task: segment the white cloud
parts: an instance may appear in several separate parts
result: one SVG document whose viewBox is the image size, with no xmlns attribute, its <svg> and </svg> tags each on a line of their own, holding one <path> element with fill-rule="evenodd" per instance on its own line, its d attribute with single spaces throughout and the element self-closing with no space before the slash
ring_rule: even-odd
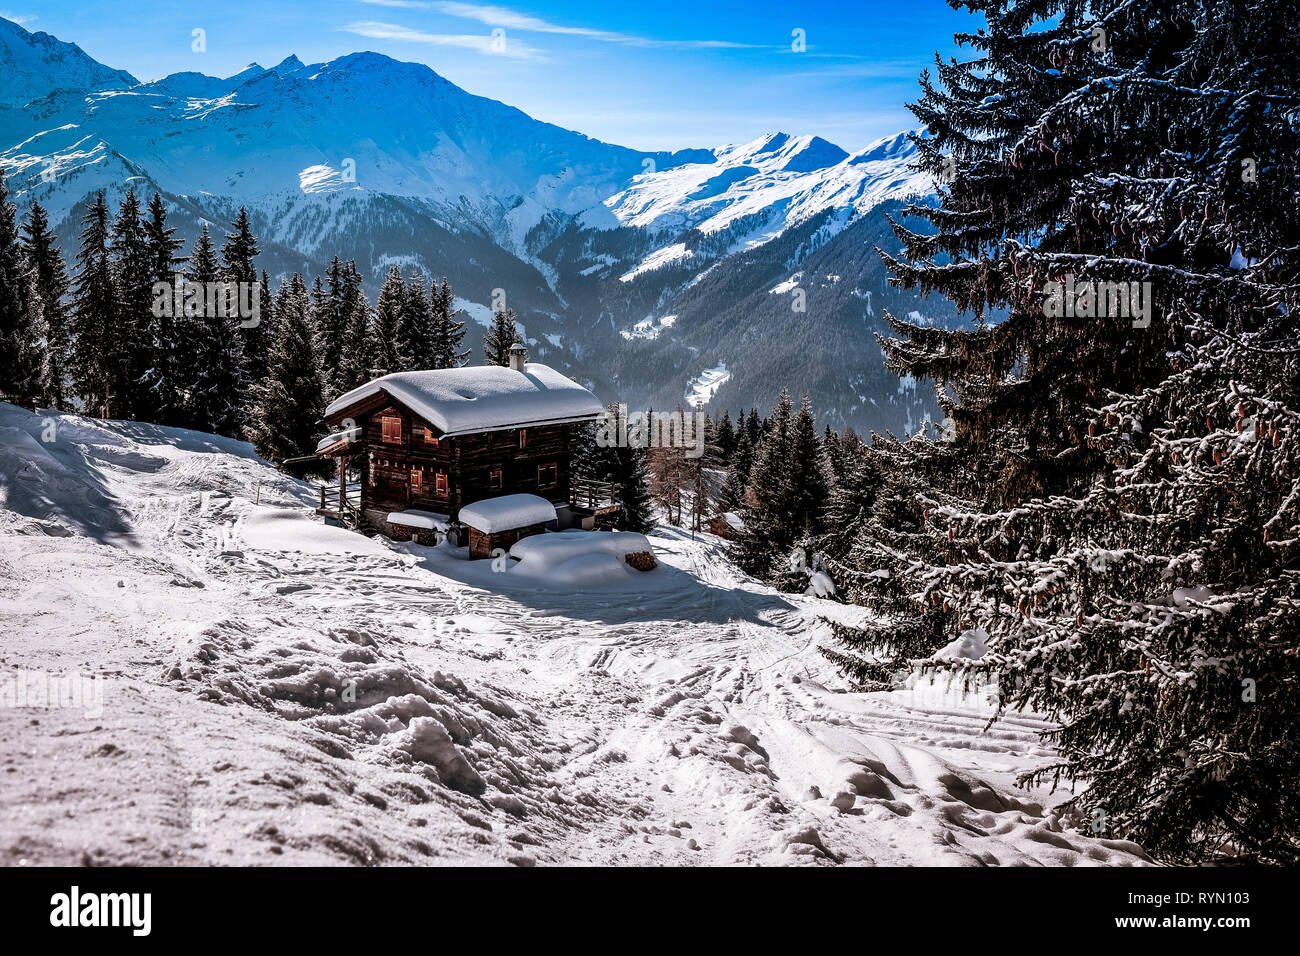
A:
<svg viewBox="0 0 1300 956">
<path fill-rule="evenodd" d="M 544 52 L 516 40 L 504 37 L 498 39 L 488 35 L 431 33 L 415 30 L 404 26 L 373 21 L 361 21 L 348 24 L 343 30 L 366 38 L 402 41 L 437 46 L 447 46 L 471 49 L 483 54 L 519 59 L 540 59 Z M 398 0 L 387 0 L 391 4 Z"/>
<path fill-rule="evenodd" d="M 33 14 L 17 14 L 4 10 L 0 10 L 0 17 L 7 19 L 21 26 L 32 22 L 38 19 L 38 16 Z"/>
<path fill-rule="evenodd" d="M 724 40 L 663 40 L 586 27 L 565 26 L 522 12 L 498 5 L 470 3 L 456 0 L 361 0 L 368 4 L 409 9 L 426 9 L 461 19 L 473 20 L 490 26 L 519 31 L 573 36 L 605 42 L 634 46 L 683 49 L 726 48 L 760 48 L 756 45 Z"/>
<path fill-rule="evenodd" d="M 361 0 L 361 2 L 373 5 L 393 8 L 406 9 L 429 9 L 431 5 L 427 2 L 421 2 L 421 0 Z"/>
</svg>

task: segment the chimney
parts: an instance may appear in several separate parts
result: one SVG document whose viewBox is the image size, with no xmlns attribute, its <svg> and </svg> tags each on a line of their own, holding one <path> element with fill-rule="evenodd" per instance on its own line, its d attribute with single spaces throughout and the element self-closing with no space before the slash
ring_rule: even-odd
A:
<svg viewBox="0 0 1300 956">
<path fill-rule="evenodd" d="M 509 367 L 514 370 L 522 372 L 527 360 L 527 351 L 526 347 L 523 343 L 517 342 L 510 347 L 509 352 Z"/>
</svg>

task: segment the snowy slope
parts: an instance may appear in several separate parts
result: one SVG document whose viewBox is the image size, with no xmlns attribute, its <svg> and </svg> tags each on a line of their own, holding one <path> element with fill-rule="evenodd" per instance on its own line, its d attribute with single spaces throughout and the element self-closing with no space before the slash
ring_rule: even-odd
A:
<svg viewBox="0 0 1300 956">
<path fill-rule="evenodd" d="M 320 524 L 310 513 L 313 490 L 270 469 L 243 443 L 148 425 L 38 416 L 0 403 L 0 675 L 77 672 L 103 680 L 101 709 L 0 707 L 0 763 L 12 771 L 0 793 L 0 851 L 10 863 L 485 863 L 1126 865 L 1145 862 L 1137 847 L 1064 829 L 1044 793 L 1013 791 L 1013 774 L 1052 757 L 1036 736 L 1045 723 L 1020 714 L 985 732 L 986 704 L 928 685 L 887 694 L 845 693 L 814 648 L 826 635 L 819 614 L 852 621 L 862 612 L 815 598 L 778 594 L 734 572 L 715 540 L 664 528 L 650 538 L 661 565 L 618 591 L 558 590 L 448 550 L 367 538 Z"/>
</svg>

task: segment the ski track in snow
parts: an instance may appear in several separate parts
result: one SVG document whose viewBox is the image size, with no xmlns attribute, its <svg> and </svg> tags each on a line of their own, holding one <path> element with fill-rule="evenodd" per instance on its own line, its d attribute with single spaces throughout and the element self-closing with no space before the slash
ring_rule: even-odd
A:
<svg viewBox="0 0 1300 956">
<path fill-rule="evenodd" d="M 716 539 L 664 527 L 651 540 L 662 564 L 645 576 L 645 592 L 553 593 L 530 588 L 446 552 L 322 527 L 310 513 L 313 491 L 266 466 L 242 443 L 153 426 L 62 417 L 56 441 L 40 443 L 42 418 L 0 403 L 0 674 L 24 670 L 104 675 L 104 710 L 94 719 L 75 709 L 0 708 L 0 852 L 3 863 L 370 864 L 466 863 L 1124 865 L 1146 862 L 1138 847 L 1065 829 L 1048 804 L 1062 798 L 1012 786 L 1015 773 L 1051 760 L 1036 717 L 1016 714 L 986 730 L 986 710 L 933 686 L 878 694 L 848 693 L 815 649 L 828 635 L 819 614 L 854 621 L 863 611 L 812 597 L 779 594 L 734 571 Z"/>
</svg>

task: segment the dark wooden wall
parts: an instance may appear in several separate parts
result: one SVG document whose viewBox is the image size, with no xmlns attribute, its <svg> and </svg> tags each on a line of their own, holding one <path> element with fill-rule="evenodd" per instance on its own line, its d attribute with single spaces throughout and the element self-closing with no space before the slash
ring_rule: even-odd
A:
<svg viewBox="0 0 1300 956">
<path fill-rule="evenodd" d="M 527 428 L 526 443 L 521 449 L 519 431 L 514 429 L 442 438 L 436 446 L 425 443 L 425 430 L 440 434 L 400 404 L 390 404 L 358 417 L 366 453 L 362 458 L 362 495 L 365 506 L 391 510 L 419 509 L 455 515 L 462 506 L 487 498 L 516 493 L 533 493 L 554 502 L 567 502 L 569 497 L 572 455 L 575 443 L 574 425 L 555 425 Z M 382 421 L 386 417 L 398 417 L 402 423 L 400 443 L 384 442 Z M 557 468 L 554 488 L 538 487 L 538 467 L 553 462 Z M 442 497 L 436 493 L 436 475 L 440 470 L 448 475 L 448 493 Z M 411 493 L 411 471 L 424 469 L 421 494 Z M 502 470 L 501 488 L 491 488 L 490 475 L 494 468 Z"/>
</svg>

